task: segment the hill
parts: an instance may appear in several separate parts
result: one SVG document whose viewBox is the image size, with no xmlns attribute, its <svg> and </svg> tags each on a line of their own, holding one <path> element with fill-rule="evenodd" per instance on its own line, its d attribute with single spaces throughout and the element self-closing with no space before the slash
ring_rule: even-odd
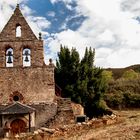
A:
<svg viewBox="0 0 140 140">
<path fill-rule="evenodd" d="M 110 68 L 105 70 L 112 71 L 112 79 L 108 82 L 108 86 L 107 91 L 105 94 L 104 98 L 108 106 L 112 108 L 120 108 L 118 109 L 127 108 L 140 108 L 140 65 L 134 65 L 124 68 Z"/>
<path fill-rule="evenodd" d="M 140 64 L 136 64 L 138 65 L 133 65 L 128 67 L 122 68 L 108 68 L 104 70 L 112 71 L 114 79 L 116 79 L 121 78 L 121 77 L 125 71 L 131 70 L 131 69 L 135 71 L 136 72 L 140 73 Z"/>
</svg>

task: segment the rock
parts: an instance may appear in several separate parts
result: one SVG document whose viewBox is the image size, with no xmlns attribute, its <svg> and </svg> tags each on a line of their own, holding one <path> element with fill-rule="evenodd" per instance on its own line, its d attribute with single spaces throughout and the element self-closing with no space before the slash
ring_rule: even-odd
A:
<svg viewBox="0 0 140 140">
<path fill-rule="evenodd" d="M 39 128 L 43 131 L 53 134 L 55 131 L 55 129 L 51 129 L 43 127 Z"/>
<path fill-rule="evenodd" d="M 38 131 L 34 131 L 34 134 L 39 134 L 39 132 Z"/>
</svg>

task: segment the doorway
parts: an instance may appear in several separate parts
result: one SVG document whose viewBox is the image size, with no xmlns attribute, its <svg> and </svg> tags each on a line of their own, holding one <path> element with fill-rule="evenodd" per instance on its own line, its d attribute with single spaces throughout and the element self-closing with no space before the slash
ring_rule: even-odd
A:
<svg viewBox="0 0 140 140">
<path fill-rule="evenodd" d="M 16 119 L 12 121 L 10 126 L 11 128 L 11 133 L 15 135 L 16 134 L 17 134 L 21 133 L 26 132 L 26 124 L 23 120 L 19 119 Z"/>
</svg>

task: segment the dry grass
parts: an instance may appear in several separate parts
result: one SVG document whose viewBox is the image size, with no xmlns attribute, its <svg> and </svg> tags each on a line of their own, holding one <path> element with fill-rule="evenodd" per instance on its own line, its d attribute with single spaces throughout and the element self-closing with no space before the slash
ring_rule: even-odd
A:
<svg viewBox="0 0 140 140">
<path fill-rule="evenodd" d="M 120 116 L 124 121 L 122 123 L 109 126 L 100 128 L 96 130 L 91 130 L 89 135 L 91 135 L 91 137 L 86 140 L 140 140 L 140 110 L 135 110 L 137 111 L 116 111 L 116 114 L 120 115 Z"/>
</svg>

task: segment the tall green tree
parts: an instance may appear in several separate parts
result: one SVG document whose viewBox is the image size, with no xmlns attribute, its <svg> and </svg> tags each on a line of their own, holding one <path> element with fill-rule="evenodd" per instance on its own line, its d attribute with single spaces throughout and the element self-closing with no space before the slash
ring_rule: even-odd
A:
<svg viewBox="0 0 140 140">
<path fill-rule="evenodd" d="M 79 59 L 79 54 L 76 50 L 75 48 L 72 48 L 71 52 L 67 47 L 65 47 L 61 46 L 60 48 L 60 52 L 58 54 L 58 58 L 60 59 L 56 60 L 55 78 L 56 83 L 62 88 L 62 96 L 65 97 L 72 97 L 74 93 L 73 94 L 74 90 L 74 87 L 78 77 L 78 72 L 80 57 Z"/>
<path fill-rule="evenodd" d="M 84 56 L 80 62 L 79 53 L 75 50 L 77 49 L 73 48 L 70 50 L 66 47 L 61 46 L 60 51 L 58 54 L 58 60 L 56 61 L 55 78 L 56 82 L 62 89 L 62 96 L 65 97 L 70 97 L 74 102 L 82 104 L 88 117 L 92 118 L 94 116 L 102 115 L 105 107 L 105 103 L 103 101 L 103 95 L 106 89 L 106 86 L 105 81 L 102 74 L 102 69 L 94 67 L 95 50 L 90 47 L 89 49 L 87 48 L 86 47 Z"/>
</svg>

